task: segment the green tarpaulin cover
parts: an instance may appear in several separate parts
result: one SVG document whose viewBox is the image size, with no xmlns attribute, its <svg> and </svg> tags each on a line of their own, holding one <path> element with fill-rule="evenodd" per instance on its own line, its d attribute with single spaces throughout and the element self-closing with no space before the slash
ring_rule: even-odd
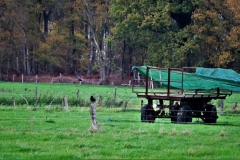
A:
<svg viewBox="0 0 240 160">
<path fill-rule="evenodd" d="M 182 72 L 176 71 L 171 71 L 170 73 L 170 77 L 171 81 L 170 84 L 171 88 L 176 88 L 180 89 L 189 90 L 214 90 L 218 88 L 221 90 L 237 92 L 240 92 L 240 74 L 230 69 L 214 68 L 205 68 L 197 67 L 195 73 L 188 73 L 184 72 L 183 77 L 183 87 L 182 84 Z M 167 79 L 168 81 L 168 70 L 164 69 L 150 69 L 149 72 L 149 80 L 153 80 L 156 85 L 161 86 L 167 86 L 168 84 Z M 135 71 L 139 72 L 142 77 L 146 77 L 146 72 L 147 66 L 134 66 L 131 68 Z M 151 68 L 153 67 L 149 66 L 147 67 Z"/>
</svg>

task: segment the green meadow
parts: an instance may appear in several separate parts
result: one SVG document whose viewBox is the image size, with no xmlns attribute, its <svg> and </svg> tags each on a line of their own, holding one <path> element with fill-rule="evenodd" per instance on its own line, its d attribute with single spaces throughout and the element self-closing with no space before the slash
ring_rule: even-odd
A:
<svg viewBox="0 0 240 160">
<path fill-rule="evenodd" d="M 100 86 L 72 84 L 47 84 L 25 83 L 12 83 L 0 82 L 0 159 L 97 159 L 224 159 L 240 159 L 240 123 L 239 106 L 232 110 L 234 102 L 240 102 L 239 94 L 234 94 L 225 100 L 223 115 L 218 114 L 219 118 L 216 125 L 207 125 L 198 119 L 193 119 L 193 124 L 172 124 L 169 119 L 157 119 L 155 123 L 144 123 L 140 122 L 140 101 L 132 91 L 130 87 Z M 97 98 L 101 96 L 102 100 L 97 106 L 97 119 L 99 131 L 95 132 L 91 132 L 90 102 L 89 98 L 92 95 Z M 68 98 L 69 111 L 62 104 L 62 98 Z M 218 100 L 211 103 L 218 105 Z M 125 111 L 124 106 L 127 101 L 127 107 Z"/>
</svg>

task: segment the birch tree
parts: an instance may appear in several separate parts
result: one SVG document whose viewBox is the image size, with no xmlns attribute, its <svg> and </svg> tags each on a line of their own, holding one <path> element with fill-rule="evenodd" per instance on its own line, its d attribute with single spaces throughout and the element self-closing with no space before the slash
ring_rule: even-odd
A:
<svg viewBox="0 0 240 160">
<path fill-rule="evenodd" d="M 93 46 L 92 47 L 93 41 L 96 49 L 96 55 L 95 59 L 99 68 L 100 78 L 101 76 L 100 84 L 109 84 L 108 79 L 109 73 L 106 72 L 106 68 L 108 61 L 108 47 L 105 42 L 107 36 L 110 34 L 109 29 L 109 15 L 108 10 L 109 4 L 109 0 L 103 0 L 105 1 L 100 0 L 92 1 L 90 4 L 88 0 L 83 0 L 83 4 L 85 8 L 86 21 L 88 25 L 90 33 L 89 33 L 91 41 L 90 60 L 91 61 L 92 61 L 93 55 L 93 50 L 92 52 Z"/>
</svg>

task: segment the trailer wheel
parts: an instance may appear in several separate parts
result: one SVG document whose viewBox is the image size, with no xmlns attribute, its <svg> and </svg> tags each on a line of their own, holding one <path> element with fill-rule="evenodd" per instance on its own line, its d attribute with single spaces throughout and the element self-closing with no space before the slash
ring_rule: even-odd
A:
<svg viewBox="0 0 240 160">
<path fill-rule="evenodd" d="M 218 116 L 217 115 L 217 111 L 216 106 L 212 105 L 208 105 L 210 106 L 207 106 L 205 114 L 205 123 L 208 124 L 215 124 L 217 121 Z"/>
<path fill-rule="evenodd" d="M 192 111 L 189 105 L 183 105 L 181 109 L 178 111 L 177 116 L 177 123 L 191 123 L 192 121 Z"/>
<path fill-rule="evenodd" d="M 154 123 L 155 119 L 155 113 L 154 115 L 155 110 L 154 112 L 153 108 L 148 107 L 148 104 L 147 104 L 141 108 L 141 122 L 145 122 Z"/>
<path fill-rule="evenodd" d="M 177 114 L 179 110 L 179 105 L 173 105 L 170 109 L 171 123 L 176 123 L 177 121 Z"/>
</svg>

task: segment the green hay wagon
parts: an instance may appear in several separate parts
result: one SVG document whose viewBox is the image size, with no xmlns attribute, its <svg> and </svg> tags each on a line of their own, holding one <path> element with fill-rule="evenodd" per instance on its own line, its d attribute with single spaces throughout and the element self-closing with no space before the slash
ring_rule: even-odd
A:
<svg viewBox="0 0 240 160">
<path fill-rule="evenodd" d="M 163 68 L 148 66 L 135 66 L 132 68 L 134 73 L 132 87 L 132 91 L 137 94 L 137 97 L 147 99 L 147 104 L 142 104 L 141 113 L 141 122 L 154 122 L 156 118 L 170 118 L 172 123 L 191 123 L 193 118 L 201 118 L 205 123 L 212 124 L 216 123 L 218 118 L 217 113 L 217 108 L 209 102 L 214 99 L 224 99 L 228 96 L 232 95 L 233 92 L 240 92 L 240 75 L 234 71 L 229 69 L 215 68 L 199 68 L 195 67 L 173 68 Z M 156 104 L 153 102 L 156 101 Z"/>
</svg>

